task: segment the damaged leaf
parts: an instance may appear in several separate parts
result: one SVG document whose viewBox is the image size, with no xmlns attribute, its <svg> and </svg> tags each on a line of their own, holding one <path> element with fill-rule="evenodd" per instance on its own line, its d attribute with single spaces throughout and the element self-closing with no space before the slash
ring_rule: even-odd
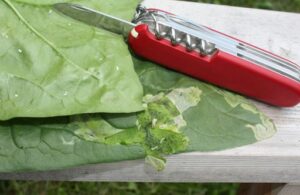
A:
<svg viewBox="0 0 300 195">
<path fill-rule="evenodd" d="M 59 23 L 48 24 L 54 26 L 62 24 L 63 28 L 57 31 L 68 31 L 69 27 L 65 26 L 66 22 L 74 26 L 74 35 L 78 36 L 78 40 L 74 41 L 63 33 L 59 37 L 42 25 L 43 17 L 53 14 L 48 6 L 57 0 L 40 1 L 24 0 L 13 1 L 5 0 L 13 5 L 20 11 L 35 29 L 39 29 L 43 36 L 55 44 L 59 52 L 81 64 L 83 69 L 97 73 L 103 80 L 95 85 L 93 79 L 87 76 L 70 64 L 51 47 L 31 33 L 29 29 L 19 20 L 6 3 L 0 2 L 0 16 L 9 21 L 13 19 L 10 27 L 0 25 L 0 30 L 21 25 L 20 32 L 3 31 L 0 48 L 0 82 L 0 100 L 2 119 L 18 116 L 23 112 L 39 115 L 42 109 L 51 108 L 49 112 L 41 113 L 45 115 L 69 113 L 83 109 L 99 109 L 104 112 L 129 111 L 144 109 L 144 111 L 124 114 L 114 113 L 83 114 L 51 118 L 21 118 L 0 122 L 0 172 L 43 170 L 49 170 L 66 168 L 81 165 L 143 158 L 158 170 L 163 170 L 166 164 L 165 155 L 188 151 L 214 151 L 246 145 L 268 138 L 276 132 L 275 127 L 271 120 L 243 97 L 228 92 L 146 61 L 134 59 L 135 69 L 144 90 L 143 107 L 141 90 L 136 82 L 135 73 L 130 70 L 131 64 L 130 56 L 122 39 L 118 36 L 104 31 L 88 28 L 82 24 L 53 15 Z M 78 2 L 109 13 L 110 11 L 129 19 L 137 0 L 115 1 L 92 0 Z M 49 84 L 47 90 L 31 88 L 32 84 L 41 80 Z M 40 62 L 48 61 L 49 66 L 33 66 L 30 70 L 30 60 Z M 79 75 L 82 79 L 86 78 L 88 82 L 81 88 L 75 84 Z M 57 92 L 56 88 L 67 100 L 56 104 L 59 99 L 51 92 Z M 21 34 L 26 36 L 32 42 L 25 41 L 22 48 L 16 47 L 15 43 L 19 44 L 23 41 Z M 79 88 L 80 96 L 76 98 L 71 92 L 74 85 Z M 9 65 L 18 66 L 13 69 L 8 66 L 1 66 L 3 55 Z M 122 74 L 114 69 L 115 64 L 122 64 Z M 41 19 L 31 15 L 30 11 L 34 7 Z M 16 33 L 13 38 L 17 40 L 13 43 L 5 39 Z M 14 89 L 23 88 L 23 92 L 15 93 Z M 86 105 L 81 103 L 88 99 L 92 100 Z M 76 104 L 75 108 L 67 109 L 72 103 Z M 19 54 L 30 55 L 20 59 Z M 92 58 L 98 53 L 99 60 Z M 50 81 L 57 81 L 53 87 Z M 106 87 L 104 89 L 98 86 L 102 84 Z M 61 68 L 52 72 L 55 67 Z M 100 104 L 97 95 L 101 96 Z M 23 97 L 28 93 L 28 99 Z M 14 74 L 8 75 L 9 70 Z M 103 71 L 98 71 L 101 66 Z M 63 73 L 69 73 L 65 77 Z"/>
<path fill-rule="evenodd" d="M 225 91 L 145 61 L 135 60 L 135 66 L 146 93 L 144 99 L 145 111 L 128 114 L 94 114 L 42 119 L 17 119 L 0 124 L 1 143 L 0 152 L 0 172 L 27 170 L 48 170 L 57 169 L 92 163 L 112 162 L 122 160 L 134 159 L 146 157 L 145 161 L 161 171 L 166 165 L 165 155 L 188 151 L 211 151 L 227 149 L 250 144 L 270 137 L 276 132 L 275 127 L 271 120 L 258 110 L 244 98 Z M 158 78 L 162 78 L 161 82 Z"/>
<path fill-rule="evenodd" d="M 188 151 L 212 151 L 219 150 L 241 146 L 253 143 L 270 137 L 276 133 L 276 129 L 272 121 L 247 100 L 241 96 L 231 93 L 181 74 L 161 67 L 146 61 L 135 59 L 135 69 L 139 75 L 146 94 L 153 94 L 166 93 L 170 99 L 182 113 L 182 117 L 186 124 L 179 129 L 189 140 Z M 185 95 L 180 95 L 182 92 L 186 92 Z M 180 94 L 175 97 L 174 94 Z"/>
</svg>

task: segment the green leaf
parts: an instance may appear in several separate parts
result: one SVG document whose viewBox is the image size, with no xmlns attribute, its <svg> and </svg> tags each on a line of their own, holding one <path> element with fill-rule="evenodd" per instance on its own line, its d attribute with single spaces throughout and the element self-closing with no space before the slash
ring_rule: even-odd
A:
<svg viewBox="0 0 300 195">
<path fill-rule="evenodd" d="M 119 161 L 146 157 L 146 161 L 158 170 L 162 170 L 165 166 L 165 155 L 188 151 L 212 151 L 226 149 L 253 143 L 270 137 L 276 132 L 275 127 L 271 120 L 262 113 L 253 105 L 244 98 L 183 75 L 146 61 L 134 59 L 135 68 L 144 89 L 143 107 L 145 111 L 126 114 L 84 114 L 72 116 L 49 118 L 19 118 L 0 123 L 0 172 L 35 170 L 48 170 L 66 168 L 86 164 Z M 66 48 L 60 47 L 60 51 L 65 51 L 64 55 L 72 56 L 79 62 L 85 63 L 80 53 L 75 57 L 71 51 L 76 51 L 78 46 L 81 50 L 86 47 L 88 52 L 92 47 L 97 51 L 102 48 L 105 58 L 108 58 L 105 64 L 115 60 L 124 61 L 124 56 L 120 54 L 116 57 L 119 47 L 124 44 L 120 37 L 103 31 L 92 29 L 93 33 L 102 35 L 101 42 L 106 42 L 103 37 L 111 39 L 114 44 L 108 44 L 103 48 L 96 43 L 86 40 L 89 34 L 83 26 L 84 32 L 78 33 L 79 40 L 75 43 L 71 41 L 57 44 L 67 44 Z M 118 100 L 111 100 L 102 105 L 112 109 L 117 107 Z M 132 93 L 132 88 L 130 87 L 118 92 L 123 94 L 126 99 Z M 104 8 L 114 5 L 117 10 L 118 4 L 111 1 L 103 1 Z M 49 33 L 51 40 L 63 40 L 67 38 L 53 36 Z M 96 1 L 85 1 L 91 6 L 100 4 Z M 123 106 L 131 107 L 132 105 L 123 99 Z M 130 80 L 134 74 L 127 73 L 126 79 Z M 87 52 L 84 59 L 89 60 L 91 54 Z M 0 77 L 2 83 L 7 83 L 6 77 Z M 4 6 L 7 10 L 6 4 L 0 3 L 0 11 Z M 0 55 L 7 50 L 1 46 Z M 30 5 L 18 4 L 22 9 Z M 38 41 L 30 46 L 36 49 Z M 90 89 L 86 88 L 83 94 L 88 94 Z M 19 61 L 11 58 L 11 64 Z M 52 56 L 59 58 L 55 52 Z M 12 11 L 8 9 L 7 16 Z M 34 73 L 28 72 L 28 77 Z M 117 91 L 121 88 L 116 88 L 112 91 Z M 36 1 L 37 5 L 43 1 Z M 22 87 L 26 86 L 22 80 Z M 69 46 L 72 50 L 67 52 Z M 47 52 L 53 52 L 51 48 Z M 19 71 L 16 67 L 13 71 Z M 30 91 L 26 87 L 28 95 Z M 82 33 L 87 36 L 80 36 Z M 20 21 L 15 21 L 17 25 Z M 39 45 L 44 45 L 44 41 Z M 91 105 L 96 106 L 95 102 Z"/>
<path fill-rule="evenodd" d="M 242 97 L 225 91 L 145 61 L 135 60 L 136 69 L 147 94 L 143 100 L 146 107 L 145 111 L 131 114 L 95 114 L 53 118 L 37 119 L 17 119 L 0 123 L 0 172 L 32 170 L 51 170 L 93 163 L 111 162 L 146 157 L 146 162 L 151 164 L 158 170 L 162 170 L 165 165 L 164 155 L 187 151 L 212 151 L 226 149 L 253 143 L 271 137 L 275 132 L 275 128 L 270 119 L 260 112 L 250 103 Z"/>
<path fill-rule="evenodd" d="M 0 122 L 0 172 L 20 171 L 29 170 L 46 170 L 67 168 L 75 165 L 90 164 L 102 162 L 110 162 L 141 158 L 145 156 L 143 148 L 137 145 L 110 145 L 99 143 L 99 141 L 97 132 L 106 131 L 102 128 L 109 126 L 103 121 L 99 115 L 90 115 L 81 117 L 77 116 L 75 122 L 73 117 L 65 117 L 42 119 L 16 119 L 5 122 Z M 90 137 L 77 133 L 85 126 L 95 133 L 90 133 Z M 104 134 L 99 136 L 103 138 Z M 93 123 L 88 125 L 86 123 Z M 106 133 L 110 131 L 107 129 Z"/>
<path fill-rule="evenodd" d="M 188 151 L 210 151 L 221 150 L 250 144 L 270 137 L 275 134 L 276 128 L 270 119 L 261 112 L 251 103 L 241 96 L 231 93 L 181 74 L 161 67 L 149 62 L 138 59 L 135 59 L 135 67 L 144 88 L 145 94 L 155 94 L 164 93 L 175 105 L 182 115 L 183 121 L 180 123 L 185 124 L 179 130 L 187 137 L 189 142 Z"/>
<path fill-rule="evenodd" d="M 43 117 L 69 115 L 73 114 L 101 112 L 114 113 L 127 113 L 142 110 L 141 100 L 143 92 L 142 87 L 134 70 L 130 54 L 121 36 L 83 24 L 55 12 L 50 5 L 48 5 L 58 1 L 44 1 L 18 0 L 18 2 L 11 0 L 0 1 L 0 108 L 0 121 L 16 117 Z M 128 19 L 133 15 L 133 11 L 138 2 L 137 0 L 115 1 L 96 0 L 92 1 L 79 1 L 79 3 L 87 5 L 92 8 L 98 9 Z"/>
</svg>

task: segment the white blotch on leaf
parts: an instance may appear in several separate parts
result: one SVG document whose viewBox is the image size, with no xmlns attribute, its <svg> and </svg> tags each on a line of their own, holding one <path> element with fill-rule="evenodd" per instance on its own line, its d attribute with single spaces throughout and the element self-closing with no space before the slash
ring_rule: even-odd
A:
<svg viewBox="0 0 300 195">
<path fill-rule="evenodd" d="M 143 101 L 143 102 L 147 104 L 151 102 L 155 102 L 163 98 L 164 94 L 165 93 L 160 93 L 154 96 L 149 94 L 148 94 L 144 96 Z"/>
<path fill-rule="evenodd" d="M 180 128 L 186 126 L 187 124 L 182 115 L 180 115 L 174 118 L 175 125 L 176 124 L 177 124 L 180 130 Z"/>
<path fill-rule="evenodd" d="M 23 53 L 23 50 L 22 49 L 18 49 L 19 54 L 20 53 Z"/>
<path fill-rule="evenodd" d="M 84 139 L 89 141 L 93 141 L 97 140 L 97 138 L 92 130 L 87 128 L 80 128 L 76 130 L 75 133 L 77 135 L 80 137 L 84 138 Z"/>
<path fill-rule="evenodd" d="M 53 10 L 51 8 L 48 12 L 48 14 L 52 14 Z"/>
<path fill-rule="evenodd" d="M 72 139 L 68 141 L 64 139 L 66 138 L 62 137 L 61 138 L 61 139 L 63 143 L 63 145 L 74 145 L 75 143 L 75 139 L 73 136 Z"/>
<path fill-rule="evenodd" d="M 18 94 L 14 94 L 14 98 L 15 96 L 16 98 L 20 96 Z"/>
<path fill-rule="evenodd" d="M 224 96 L 225 101 L 232 107 L 234 108 L 236 107 L 242 103 L 243 103 L 244 99 L 240 96 L 236 94 L 234 94 L 224 90 L 217 90 L 218 93 Z"/>
<path fill-rule="evenodd" d="M 147 94 L 143 99 L 144 103 L 149 104 L 156 104 L 156 101 L 159 106 L 155 107 L 151 106 L 146 107 L 146 109 L 153 109 L 149 111 L 154 116 L 158 114 L 160 115 L 164 114 L 165 118 L 153 118 L 151 122 L 152 122 L 152 128 L 158 128 L 173 131 L 179 133 L 179 129 L 187 125 L 187 124 L 183 117 L 182 113 L 192 107 L 196 106 L 200 102 L 201 98 L 202 91 L 198 88 L 194 87 L 190 87 L 188 88 L 180 88 L 172 90 L 169 94 L 160 93 L 154 96 Z M 161 103 L 163 100 L 164 104 Z"/>
<path fill-rule="evenodd" d="M 253 113 L 254 114 L 256 114 L 260 112 L 253 106 L 249 104 L 243 103 L 241 105 L 242 108 Z"/>
<path fill-rule="evenodd" d="M 175 89 L 168 94 L 167 95 L 167 96 L 174 104 L 181 113 L 182 113 L 191 107 L 195 106 L 200 102 L 201 98 L 202 91 L 198 88 L 194 87 L 191 87 L 187 88 L 181 88 Z"/>
<path fill-rule="evenodd" d="M 65 91 L 63 95 L 66 96 L 68 95 L 68 91 Z"/>
<path fill-rule="evenodd" d="M 261 124 L 249 125 L 251 124 L 246 125 L 246 127 L 250 128 L 254 132 L 256 140 L 263 140 L 268 138 L 272 136 L 276 133 L 276 128 L 273 122 L 268 117 L 261 113 L 260 114 L 260 118 L 262 122 Z"/>
<path fill-rule="evenodd" d="M 274 124 L 271 119 L 270 119 L 265 115 L 264 114 L 259 112 L 257 108 L 246 101 L 242 96 L 238 95 L 222 90 L 218 90 L 219 94 L 223 95 L 226 101 L 231 107 L 235 108 L 239 106 L 243 109 L 252 113 L 259 116 L 261 123 L 253 124 L 247 124 L 246 127 L 251 129 L 254 133 L 255 137 L 258 141 L 266 139 L 272 136 L 276 133 L 276 128 Z"/>
</svg>

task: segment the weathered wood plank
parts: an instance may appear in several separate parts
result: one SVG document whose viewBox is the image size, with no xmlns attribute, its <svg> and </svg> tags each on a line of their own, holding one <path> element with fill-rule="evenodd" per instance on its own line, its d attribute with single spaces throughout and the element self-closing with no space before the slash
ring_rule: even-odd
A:
<svg viewBox="0 0 300 195">
<path fill-rule="evenodd" d="M 145 165 L 143 160 L 132 161 L 86 166 L 60 171 L 17 174 L 0 174 L 0 179 L 20 179 L 43 180 L 118 181 L 151 181 L 174 182 L 282 182 L 286 183 L 295 182 L 300 183 L 300 106 L 288 109 L 279 109 L 256 102 L 259 108 L 274 120 L 278 129 L 278 133 L 270 139 L 251 145 L 233 149 L 218 152 L 202 153 L 198 152 L 181 154 L 168 157 L 168 161 L 167 168 L 162 172 L 157 172 Z M 144 3 L 149 7 L 154 7 L 166 10 L 194 20 L 205 25 L 209 26 L 233 36 L 272 51 L 277 54 L 284 56 L 300 64 L 300 14 L 287 13 L 261 10 L 204 4 L 199 4 L 166 0 L 148 0 Z"/>
<path fill-rule="evenodd" d="M 277 194 L 278 195 L 295 195 L 299 194 L 300 190 L 300 184 L 287 184 L 281 188 Z"/>
</svg>

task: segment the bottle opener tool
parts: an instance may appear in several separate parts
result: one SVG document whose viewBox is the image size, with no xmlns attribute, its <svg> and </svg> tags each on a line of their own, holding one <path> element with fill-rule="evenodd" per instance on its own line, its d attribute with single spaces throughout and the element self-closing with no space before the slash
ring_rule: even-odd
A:
<svg viewBox="0 0 300 195">
<path fill-rule="evenodd" d="M 54 4 L 55 9 L 67 16 L 90 25 L 105 29 L 122 35 L 126 38 L 129 45 L 133 52 L 137 55 L 166 67 L 199 79 L 275 106 L 286 107 L 296 106 L 300 101 L 300 67 L 294 63 L 276 55 L 247 43 L 234 38 L 202 25 L 196 24 L 191 21 L 175 15 L 156 9 L 149 9 L 139 6 L 132 22 L 129 22 L 92 9 L 75 4 L 67 3 Z"/>
</svg>

